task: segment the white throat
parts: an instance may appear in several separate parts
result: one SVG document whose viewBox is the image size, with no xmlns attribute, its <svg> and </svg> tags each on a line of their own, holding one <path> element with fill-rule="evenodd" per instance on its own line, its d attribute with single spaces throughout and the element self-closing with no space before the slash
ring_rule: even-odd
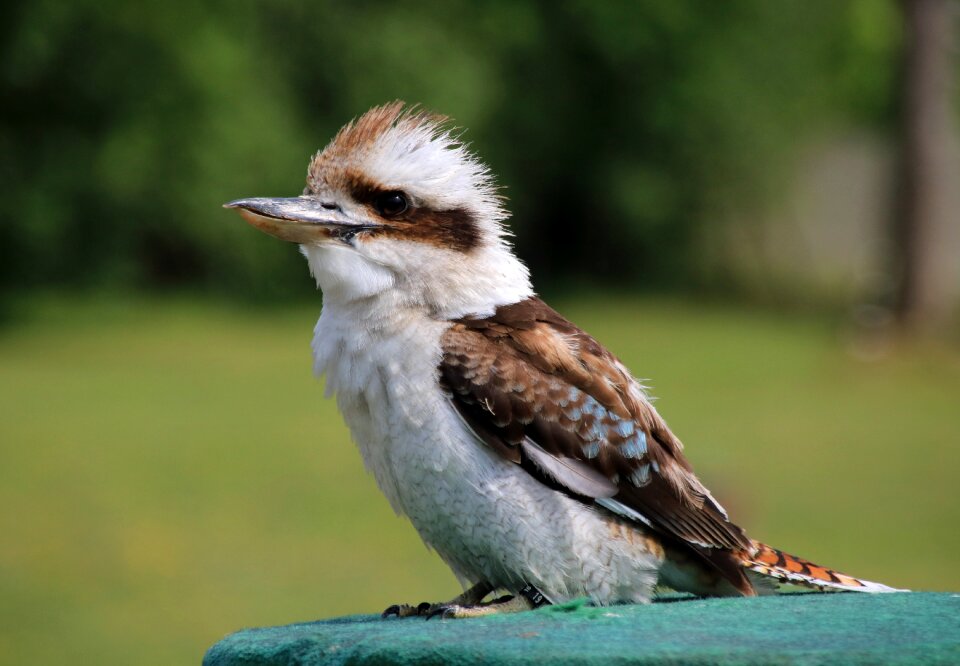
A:
<svg viewBox="0 0 960 666">
<path fill-rule="evenodd" d="M 384 324 L 394 316 L 408 317 L 414 311 L 434 320 L 444 321 L 469 316 L 489 316 L 500 306 L 518 302 L 534 295 L 527 268 L 512 253 L 506 243 L 500 240 L 484 244 L 465 254 L 416 242 L 372 239 L 354 247 L 341 244 L 326 244 L 301 247 L 318 286 L 323 292 L 325 311 L 329 308 L 364 319 L 381 320 Z"/>
</svg>

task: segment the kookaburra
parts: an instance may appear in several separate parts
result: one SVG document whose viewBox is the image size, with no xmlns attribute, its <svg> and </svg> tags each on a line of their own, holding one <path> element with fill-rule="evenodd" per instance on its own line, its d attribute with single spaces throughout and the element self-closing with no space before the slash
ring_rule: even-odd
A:
<svg viewBox="0 0 960 666">
<path fill-rule="evenodd" d="M 599 604 L 649 601 L 657 585 L 705 596 L 749 596 L 773 591 L 779 582 L 869 592 L 894 591 L 883 585 L 853 578 L 751 540 L 694 474 L 678 440 L 654 408 L 641 385 L 612 353 L 537 297 L 524 264 L 514 255 L 503 224 L 508 215 L 490 172 L 454 135 L 445 119 L 396 103 L 374 108 L 346 126 L 310 162 L 303 194 L 292 198 L 251 198 L 229 202 L 256 228 L 299 245 L 324 298 L 312 345 L 315 373 L 324 376 L 367 466 L 395 511 L 408 517 L 425 542 L 450 566 L 467 591 L 447 603 L 391 606 L 384 614 L 459 617 L 520 610 L 585 596 Z M 483 604 L 484 598 L 498 589 L 510 594 Z"/>
</svg>

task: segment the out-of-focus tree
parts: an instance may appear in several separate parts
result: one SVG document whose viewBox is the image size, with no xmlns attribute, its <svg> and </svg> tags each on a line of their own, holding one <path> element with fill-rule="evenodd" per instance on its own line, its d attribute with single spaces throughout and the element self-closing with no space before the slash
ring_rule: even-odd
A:
<svg viewBox="0 0 960 666">
<path fill-rule="evenodd" d="M 300 177 L 307 150 L 295 113 L 298 103 L 257 48 L 256 19 L 249 7 L 178 2 L 151 4 L 79 0 L 75 2 L 26 2 L 5 6 L 1 83 L 4 102 L 0 111 L 0 141 L 3 147 L 0 246 L 0 272 L 6 285 L 201 285 L 229 281 L 255 292 L 294 281 L 281 250 L 229 232 L 216 206 L 239 190 L 286 189 Z"/>
<path fill-rule="evenodd" d="M 900 88 L 900 116 L 898 122 L 898 186 L 891 246 L 895 285 L 894 311 L 900 327 L 914 333 L 941 326 L 950 308 L 936 255 L 936 230 L 938 221 L 950 212 L 944 210 L 949 190 L 958 184 L 949 182 L 949 155 L 954 119 L 951 114 L 953 71 L 952 41 L 960 5 L 946 0 L 902 0 L 905 27 Z M 955 218 L 960 221 L 960 215 L 954 211 Z"/>
<path fill-rule="evenodd" d="M 127 3 L 120 0 L 25 0 L 0 7 L 0 290 L 47 285 L 187 285 L 265 297 L 305 293 L 311 289 L 288 246 L 263 240 L 218 205 L 240 196 L 294 194 L 300 190 L 307 159 L 343 122 L 375 104 L 401 97 L 453 116 L 508 189 L 518 247 L 542 280 L 591 278 L 663 286 L 704 279 L 696 241 L 730 203 L 760 202 L 782 196 L 794 150 L 822 126 L 851 123 L 885 126 L 893 119 L 893 75 L 898 42 L 896 7 L 891 0 L 770 0 L 517 3 L 324 1 Z"/>
</svg>

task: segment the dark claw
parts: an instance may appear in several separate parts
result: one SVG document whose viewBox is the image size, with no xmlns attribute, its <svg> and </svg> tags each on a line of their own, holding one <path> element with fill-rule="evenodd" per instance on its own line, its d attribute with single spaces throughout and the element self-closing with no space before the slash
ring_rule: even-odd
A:
<svg viewBox="0 0 960 666">
<path fill-rule="evenodd" d="M 455 606 L 443 605 L 438 605 L 429 609 L 425 619 L 428 620 L 438 616 L 442 619 L 449 619 L 455 616 Z"/>
<path fill-rule="evenodd" d="M 381 614 L 381 618 L 387 618 L 393 616 L 399 617 L 400 611 L 400 605 L 394 604 L 385 609 Z"/>
<path fill-rule="evenodd" d="M 381 618 L 395 617 L 402 618 L 417 616 L 424 616 L 434 605 L 425 601 L 415 607 L 404 604 L 398 604 L 392 605 L 386 609 L 381 614 Z"/>
</svg>

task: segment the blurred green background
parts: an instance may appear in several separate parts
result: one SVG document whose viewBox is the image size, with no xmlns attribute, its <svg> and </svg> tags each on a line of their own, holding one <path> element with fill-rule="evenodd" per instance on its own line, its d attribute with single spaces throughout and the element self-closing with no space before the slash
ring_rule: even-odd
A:
<svg viewBox="0 0 960 666">
<path fill-rule="evenodd" d="M 321 301 L 295 248 L 257 233 L 220 204 L 242 196 L 291 196 L 301 191 L 307 160 L 347 120 L 375 104 L 400 98 L 452 116 L 507 190 L 519 254 L 531 265 L 538 289 L 648 381 L 703 479 L 754 537 L 859 576 L 918 589 L 959 589 L 960 349 L 954 314 L 923 339 L 896 334 L 896 200 L 901 189 L 906 32 L 903 6 L 891 0 L 582 2 L 142 2 L 36 0 L 0 6 L 0 517 L 0 663 L 195 663 L 213 641 L 236 628 L 379 610 L 392 603 L 443 599 L 458 591 L 454 579 L 380 497 L 323 387 L 310 376 L 309 340 Z M 955 313 L 960 294 L 956 135 L 943 134 L 948 204 L 929 227 L 924 265 L 934 267 L 937 312 Z"/>
</svg>

